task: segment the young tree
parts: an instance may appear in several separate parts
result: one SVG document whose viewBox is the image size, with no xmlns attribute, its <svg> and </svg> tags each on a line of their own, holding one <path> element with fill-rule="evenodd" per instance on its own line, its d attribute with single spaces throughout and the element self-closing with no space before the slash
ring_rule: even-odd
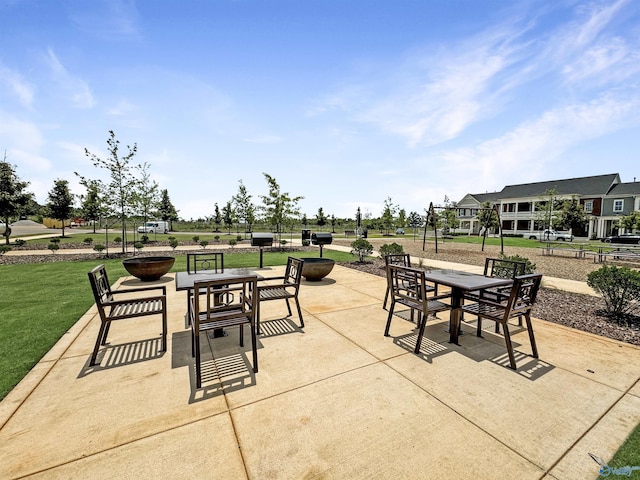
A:
<svg viewBox="0 0 640 480">
<path fill-rule="evenodd" d="M 96 224 L 103 214 L 103 202 L 100 193 L 102 187 L 100 180 L 88 180 L 80 176 L 80 183 L 86 187 L 86 194 L 80 196 L 81 202 L 81 210 L 83 218 L 92 221 L 93 225 L 93 233 L 96 233 Z"/>
<path fill-rule="evenodd" d="M 561 208 L 554 222 L 554 227 L 561 230 L 572 230 L 576 229 L 583 230 L 588 222 L 588 216 L 584 209 L 577 199 L 573 198 L 574 199 L 567 199 L 562 202 Z"/>
<path fill-rule="evenodd" d="M 7 246 L 10 242 L 11 228 L 9 227 L 10 219 L 19 213 L 20 209 L 26 206 L 32 197 L 32 193 L 24 192 L 29 183 L 21 181 L 15 172 L 15 166 L 13 166 L 6 161 L 6 152 L 4 158 L 0 165 L 0 218 L 6 224 L 6 229 L 4 234 Z"/>
<path fill-rule="evenodd" d="M 406 210 L 405 209 L 401 209 L 398 211 L 398 215 L 396 225 L 398 227 L 403 228 L 406 226 L 407 222 Z"/>
<path fill-rule="evenodd" d="M 159 201 L 159 186 L 157 182 L 151 180 L 149 172 L 149 164 L 145 162 L 145 163 L 137 167 L 140 173 L 137 179 L 137 187 L 132 196 L 132 199 L 138 211 L 137 213 L 141 214 L 146 225 L 148 217 L 152 212 L 152 210 L 157 208 Z"/>
<path fill-rule="evenodd" d="M 300 196 L 291 198 L 288 193 L 281 192 L 280 187 L 275 179 L 267 173 L 263 173 L 269 188 L 269 194 L 266 196 L 261 196 L 264 206 L 262 207 L 266 220 L 278 235 L 279 241 L 286 220 L 293 216 L 298 216 L 299 213 L 298 202 L 305 197 Z"/>
<path fill-rule="evenodd" d="M 384 207 L 382 215 L 380 220 L 383 228 L 385 229 L 385 233 L 388 235 L 393 225 L 394 218 L 397 210 L 397 206 L 392 203 L 391 197 L 387 197 L 384 203 Z"/>
<path fill-rule="evenodd" d="M 47 206 L 51 216 L 53 218 L 62 222 L 62 237 L 64 237 L 65 229 L 65 221 L 70 218 L 72 214 L 74 197 L 71 193 L 69 189 L 68 181 L 59 179 L 55 180 L 53 189 L 48 193 L 48 202 Z"/>
<path fill-rule="evenodd" d="M 333 213 L 330 217 L 330 223 L 332 227 L 332 233 L 335 233 L 336 218 L 334 214 Z"/>
<path fill-rule="evenodd" d="M 168 221 L 170 226 L 170 230 L 173 230 L 172 222 L 178 220 L 177 212 L 169 197 L 168 190 L 163 188 L 160 195 L 160 201 L 158 207 L 158 211 L 160 218 L 164 221 Z"/>
<path fill-rule="evenodd" d="M 219 228 L 222 222 L 222 218 L 221 213 L 219 207 L 217 203 L 215 203 L 214 208 L 214 215 L 212 219 L 213 222 L 215 226 L 215 232 L 219 232 Z"/>
<path fill-rule="evenodd" d="M 238 193 L 232 198 L 233 205 L 239 222 L 243 222 L 245 234 L 249 231 L 251 231 L 251 227 L 255 220 L 255 208 L 251 201 L 252 196 L 247 193 L 247 190 L 241 179 L 239 183 Z"/>
<path fill-rule="evenodd" d="M 306 229 L 308 225 L 308 219 L 306 213 L 302 215 L 301 221 L 302 223 L 305 228 Z"/>
<path fill-rule="evenodd" d="M 418 229 L 422 227 L 424 223 L 424 221 L 423 217 L 416 212 L 414 211 L 413 211 L 409 213 L 408 222 L 409 227 L 413 228 L 414 240 Z"/>
<path fill-rule="evenodd" d="M 632 232 L 635 230 L 640 230 L 640 211 L 634 211 L 629 215 L 621 218 L 620 223 L 621 227 L 622 227 L 628 232 Z"/>
<path fill-rule="evenodd" d="M 231 229 L 233 225 L 234 219 L 234 212 L 231 201 L 228 201 L 226 205 L 223 207 L 222 214 L 223 219 L 224 223 L 228 230 L 229 235 L 231 233 Z"/>
<path fill-rule="evenodd" d="M 122 253 L 126 253 L 126 222 L 128 217 L 133 213 L 135 205 L 133 200 L 133 196 L 138 184 L 136 179 L 132 171 L 131 161 L 137 152 L 137 143 L 133 147 L 127 146 L 128 151 L 127 155 L 119 156 L 119 146 L 120 142 L 117 140 L 113 131 L 109 131 L 109 137 L 107 142 L 109 158 L 102 159 L 85 148 L 85 154 L 93 162 L 95 167 L 107 169 L 110 172 L 111 180 L 105 187 L 105 194 L 104 198 L 109 210 L 119 215 L 122 228 Z"/>
<path fill-rule="evenodd" d="M 326 217 L 325 215 L 322 207 L 320 207 L 316 216 L 316 224 L 322 229 L 323 226 L 326 225 Z"/>
</svg>

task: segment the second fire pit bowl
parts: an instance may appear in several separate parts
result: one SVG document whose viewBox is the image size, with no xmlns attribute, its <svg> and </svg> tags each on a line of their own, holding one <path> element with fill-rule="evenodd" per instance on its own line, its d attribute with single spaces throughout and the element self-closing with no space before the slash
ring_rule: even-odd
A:
<svg viewBox="0 0 640 480">
<path fill-rule="evenodd" d="M 319 281 L 331 272 L 335 264 L 335 260 L 324 258 L 303 258 L 302 276 L 308 281 Z"/>
<path fill-rule="evenodd" d="M 127 271 L 127 272 L 143 281 L 153 281 L 159 279 L 171 269 L 175 261 L 175 257 L 165 256 L 161 257 L 146 257 L 132 258 L 123 260 L 123 265 Z"/>
</svg>

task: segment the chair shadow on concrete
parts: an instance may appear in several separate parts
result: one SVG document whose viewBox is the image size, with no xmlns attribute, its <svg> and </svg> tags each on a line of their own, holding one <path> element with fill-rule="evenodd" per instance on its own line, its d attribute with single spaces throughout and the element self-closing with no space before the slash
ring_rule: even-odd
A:
<svg viewBox="0 0 640 480">
<path fill-rule="evenodd" d="M 162 342 L 161 338 L 154 338 L 114 345 L 107 344 L 98 352 L 96 364 L 91 366 L 88 359 L 81 372 L 77 378 L 83 377 L 89 374 L 133 364 L 143 362 L 149 361 L 163 357 L 165 353 L 162 349 Z"/>
<path fill-rule="evenodd" d="M 447 340 L 437 341 L 428 338 L 427 333 L 431 330 L 443 327 L 448 324 L 442 322 L 434 324 L 427 328 L 421 344 L 420 353 L 416 355 L 428 363 L 432 363 L 435 358 L 452 352 L 456 352 L 479 363 L 488 361 L 505 368 L 512 372 L 534 381 L 556 368 L 549 363 L 516 350 L 523 345 L 513 342 L 514 354 L 519 367 L 515 370 L 511 369 L 509 356 L 502 345 L 502 336 L 492 333 L 493 325 L 482 329 L 486 335 L 485 339 L 476 337 L 475 332 L 466 331 L 462 338 L 466 340 L 459 346 L 450 345 Z M 417 325 L 413 332 L 394 337 L 392 342 L 410 353 L 414 353 L 418 335 Z M 410 322 L 408 311 L 399 311 L 395 316 Z M 510 325 L 513 333 L 526 330 L 525 326 L 519 330 L 515 325 Z M 487 340 L 490 335 L 495 335 L 496 339 L 495 343 Z"/>
<path fill-rule="evenodd" d="M 207 347 L 201 357 L 201 387 L 197 388 L 195 360 L 191 355 L 191 333 L 187 331 L 173 333 L 172 340 L 172 363 L 171 368 L 187 368 L 190 386 L 189 404 L 220 396 L 227 392 L 231 392 L 256 385 L 256 376 L 249 358 L 252 352 L 251 346 L 246 344 L 242 347 L 237 346 L 235 338 L 228 339 L 228 337 L 212 339 L 207 335 Z M 217 341 L 228 343 L 229 347 L 211 349 L 211 343 Z M 258 340 L 258 349 L 263 348 Z"/>
<path fill-rule="evenodd" d="M 258 338 L 267 338 L 296 333 L 304 333 L 304 330 L 291 319 L 288 316 L 283 318 L 278 318 L 261 322 L 261 333 Z"/>
</svg>

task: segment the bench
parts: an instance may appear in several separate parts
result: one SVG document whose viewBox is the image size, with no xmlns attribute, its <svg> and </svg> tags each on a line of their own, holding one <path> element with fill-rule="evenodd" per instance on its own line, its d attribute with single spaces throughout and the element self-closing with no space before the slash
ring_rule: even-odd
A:
<svg viewBox="0 0 640 480">
<path fill-rule="evenodd" d="M 556 243 L 552 242 L 547 242 L 545 246 L 537 247 L 542 250 L 542 255 L 551 256 L 561 254 L 568 253 L 572 255 L 576 258 L 584 258 L 586 251 L 583 244 L 568 244 L 565 242 L 560 242 Z"/>
<path fill-rule="evenodd" d="M 594 258 L 594 263 L 603 263 L 609 258 L 615 261 L 640 261 L 640 249 L 631 247 L 625 248 L 621 247 L 606 251 L 604 247 L 600 247 L 599 252 L 589 252 Z"/>
</svg>

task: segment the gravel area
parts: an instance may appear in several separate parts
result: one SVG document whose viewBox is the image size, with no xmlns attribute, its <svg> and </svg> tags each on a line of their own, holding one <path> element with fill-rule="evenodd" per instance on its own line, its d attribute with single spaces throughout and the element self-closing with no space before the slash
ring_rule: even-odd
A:
<svg viewBox="0 0 640 480">
<path fill-rule="evenodd" d="M 571 293 L 553 289 L 541 288 L 533 312 L 534 317 L 613 339 L 640 346 L 640 316 L 628 317 L 626 322 L 618 323 L 600 314 L 604 306 L 603 299 L 594 296 Z M 397 243 L 402 245 L 404 252 L 416 257 L 425 258 L 424 266 L 428 266 L 428 259 L 483 266 L 487 257 L 498 257 L 501 249 L 497 246 L 485 246 L 484 253 L 480 245 L 464 244 L 449 242 L 439 243 L 436 255 L 434 243 L 427 243 L 425 252 L 422 248 L 422 242 L 405 239 L 371 239 L 370 241 L 376 250 L 383 244 Z M 577 259 L 573 257 L 542 255 L 541 251 L 528 248 L 505 247 L 505 255 L 519 255 L 536 265 L 536 271 L 545 275 L 585 282 L 589 273 L 600 268 L 600 264 L 593 263 L 592 259 Z M 349 266 L 381 276 L 385 275 L 384 262 L 378 259 L 373 262 L 362 264 L 353 261 Z M 334 239 L 333 243 L 348 246 L 353 240 Z"/>
</svg>

